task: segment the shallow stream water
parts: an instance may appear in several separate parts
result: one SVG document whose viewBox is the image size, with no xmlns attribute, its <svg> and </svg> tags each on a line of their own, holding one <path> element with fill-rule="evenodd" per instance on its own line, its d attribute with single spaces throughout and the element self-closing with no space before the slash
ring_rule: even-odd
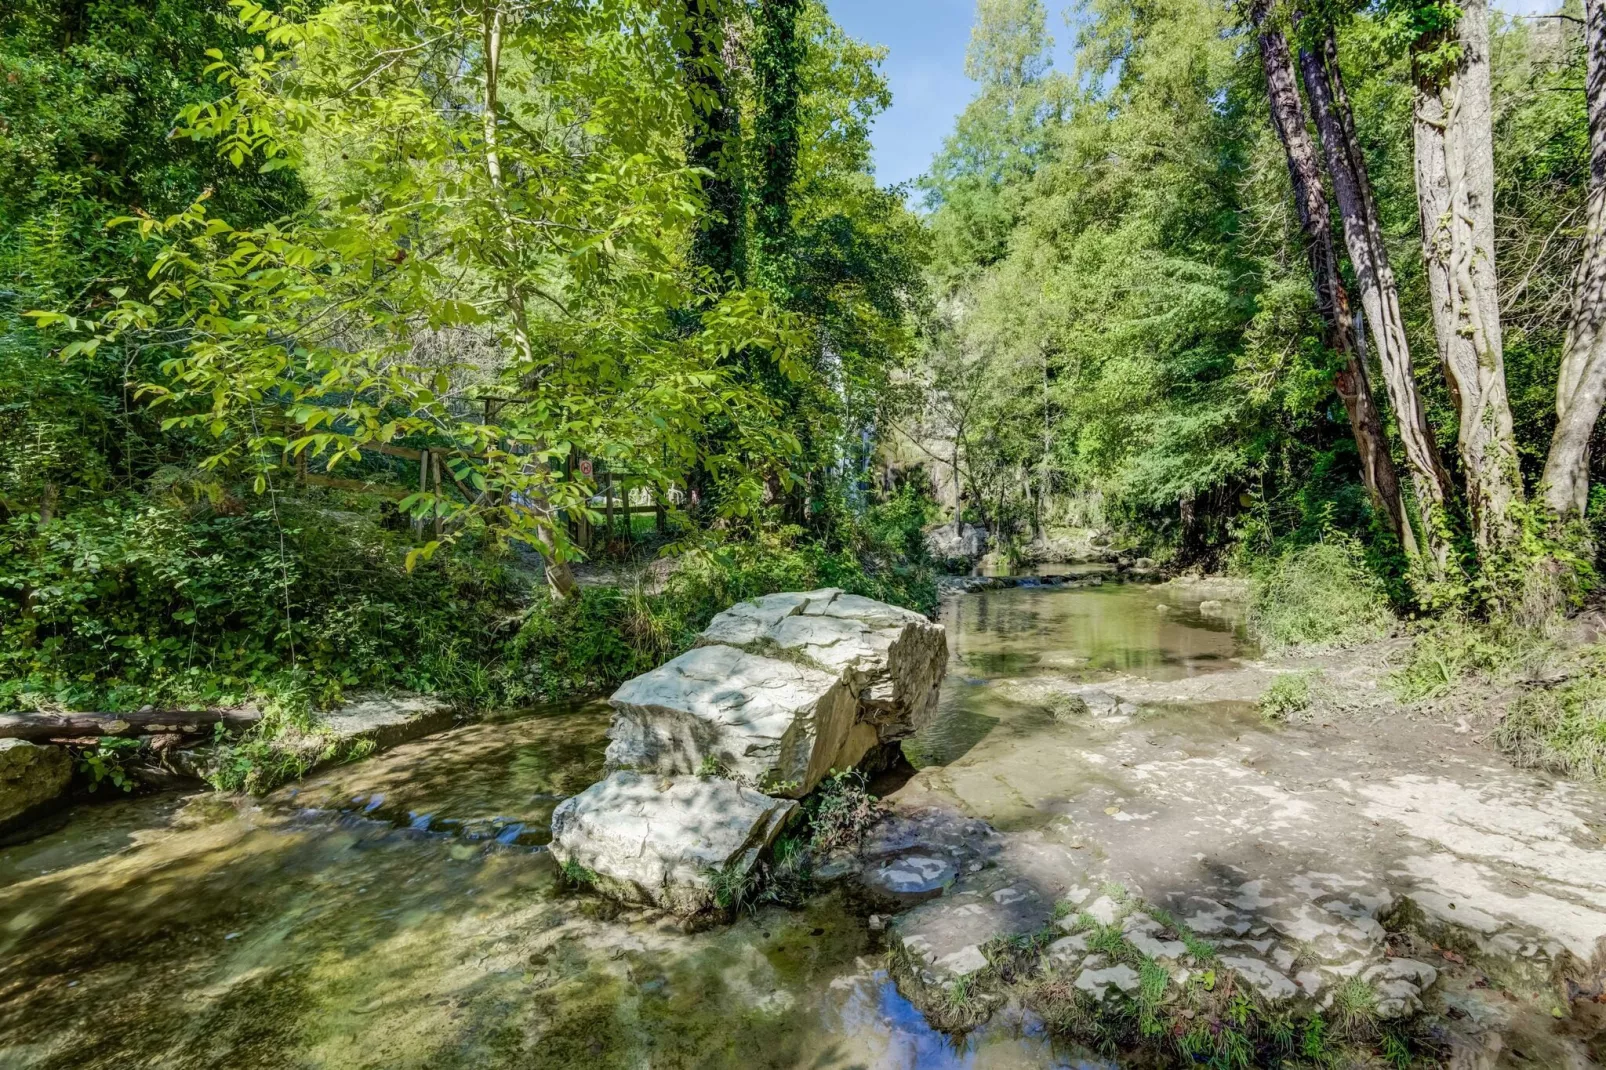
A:
<svg viewBox="0 0 1606 1070">
<path fill-rule="evenodd" d="M 931 1030 L 885 976 L 882 937 L 842 898 L 827 895 L 798 910 L 769 909 L 714 930 L 689 935 L 664 918 L 562 890 L 544 844 L 552 806 L 600 776 L 608 707 L 595 701 L 525 711 L 521 717 L 461 728 L 316 777 L 261 800 L 163 794 L 80 806 L 61 830 L 0 852 L 0 1068 L 272 1068 L 625 1067 L 996 1068 L 1109 1066 L 1085 1053 L 1058 1047 L 1031 1019 L 1008 1015 L 958 1041 Z M 1226 667 L 1245 647 L 1234 624 L 1155 588 L 1113 584 L 1073 589 L 1017 588 L 966 595 L 944 605 L 952 661 L 936 721 L 905 748 L 916 768 L 976 765 L 978 745 L 1029 729 L 1040 714 L 1005 697 L 997 682 L 1051 672 L 1094 680 L 1116 673 L 1166 679 Z"/>
</svg>

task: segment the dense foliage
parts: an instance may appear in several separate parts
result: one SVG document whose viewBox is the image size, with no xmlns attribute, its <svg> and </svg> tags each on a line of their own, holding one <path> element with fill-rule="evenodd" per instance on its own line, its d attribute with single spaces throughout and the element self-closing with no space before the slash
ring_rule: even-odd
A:
<svg viewBox="0 0 1606 1070">
<path fill-rule="evenodd" d="M 934 597 L 920 563 L 920 500 L 871 501 L 862 477 L 883 423 L 902 401 L 894 382 L 913 353 L 925 250 L 918 221 L 869 175 L 868 123 L 889 102 L 875 50 L 846 38 L 819 4 L 605 0 L 474 5 L 77 0 L 7 6 L 0 27 L 0 653 L 0 706 L 94 708 L 237 701 L 259 694 L 327 703 L 349 688 L 396 685 L 506 703 L 603 686 L 683 645 L 722 600 L 827 581 L 929 607 Z M 667 595 L 575 586 L 570 562 L 665 548 L 685 561 Z M 669 514 L 651 535 L 589 544 L 604 466 Z M 754 272 L 711 273 L 704 241 L 720 189 L 735 191 L 719 229 L 730 247 L 753 248 Z M 885 531 L 912 515 L 916 534 Z"/>
<path fill-rule="evenodd" d="M 1020 0 L 982 0 L 968 69 L 980 86 L 926 182 L 940 291 L 925 373 L 932 390 L 918 439 L 939 481 L 956 481 L 972 516 L 1022 540 L 1053 524 L 1097 522 L 1125 528 L 1182 559 L 1224 562 L 1317 541 L 1335 527 L 1367 539 L 1375 562 L 1397 579 L 1405 568 L 1361 482 L 1355 445 L 1333 385 L 1342 361 L 1325 339 L 1252 27 L 1239 7 L 1197 0 L 1138 5 L 1093 0 L 1079 10 L 1073 72 L 1053 72 L 1042 4 Z M 1573 273 L 1583 253 L 1589 154 L 1581 26 L 1565 19 L 1515 20 L 1492 16 L 1496 235 L 1508 376 L 1523 482 L 1535 488 L 1556 421 L 1556 372 L 1568 327 Z M 1402 8 L 1331 5 L 1318 13 L 1336 20 L 1339 54 L 1399 290 L 1419 388 L 1453 476 L 1458 413 L 1433 356 L 1435 345 L 1413 174 L 1411 25 Z M 1275 8 L 1268 25 L 1287 27 L 1290 9 Z M 1474 555 L 1466 534 L 1458 553 Z"/>
</svg>

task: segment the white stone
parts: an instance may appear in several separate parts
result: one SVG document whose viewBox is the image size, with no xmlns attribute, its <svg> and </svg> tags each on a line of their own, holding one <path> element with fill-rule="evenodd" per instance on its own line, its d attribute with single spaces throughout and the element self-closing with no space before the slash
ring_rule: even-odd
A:
<svg viewBox="0 0 1606 1070">
<path fill-rule="evenodd" d="M 967 946 L 937 960 L 934 964 L 948 972 L 952 977 L 963 977 L 986 968 L 988 964 L 987 959 L 978 946 L 974 945 Z"/>
<path fill-rule="evenodd" d="M 1120 914 L 1120 908 L 1114 899 L 1104 894 L 1095 900 L 1084 910 L 1101 925 L 1112 925 Z"/>
<path fill-rule="evenodd" d="M 1085 969 L 1080 972 L 1073 982 L 1076 987 L 1090 993 L 1100 1000 L 1106 997 L 1111 986 L 1125 992 L 1135 991 L 1141 982 L 1138 973 L 1130 966 L 1123 964 L 1118 964 L 1102 969 Z"/>
<path fill-rule="evenodd" d="M 654 904 L 678 913 L 694 914 L 714 906 L 714 879 L 718 872 L 748 874 L 797 808 L 796 802 L 773 798 L 725 779 L 693 776 L 666 777 L 621 770 L 560 804 L 553 814 L 551 852 L 559 864 L 593 875 L 597 889 L 616 898 Z"/>
<path fill-rule="evenodd" d="M 934 712 L 938 687 L 946 669 L 947 653 L 944 629 L 916 612 L 830 588 L 808 592 L 774 594 L 734 606 L 715 617 L 699 638 L 701 644 L 729 644 L 760 654 L 777 650 L 842 676 L 861 704 L 859 719 L 876 726 L 878 741 L 884 743 L 906 738 L 928 723 Z"/>
<path fill-rule="evenodd" d="M 1223 956 L 1221 960 L 1224 966 L 1234 971 L 1240 978 L 1253 987 L 1266 999 L 1275 1001 L 1295 996 L 1300 989 L 1289 978 L 1275 970 L 1271 965 L 1260 959 L 1234 956 Z"/>
<path fill-rule="evenodd" d="M 740 778 L 778 794 L 801 798 L 833 769 L 846 769 L 856 764 L 876 741 L 873 731 L 854 732 L 857 704 L 847 684 L 829 672 L 724 646 L 700 646 L 621 686 L 609 700 L 615 710 L 606 757 L 609 767 L 674 775 L 702 772 L 711 764 L 727 775 Z"/>
</svg>

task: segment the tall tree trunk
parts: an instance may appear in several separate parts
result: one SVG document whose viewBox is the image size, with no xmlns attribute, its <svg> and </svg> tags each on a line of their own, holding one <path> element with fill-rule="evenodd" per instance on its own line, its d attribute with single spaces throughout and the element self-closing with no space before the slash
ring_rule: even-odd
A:
<svg viewBox="0 0 1606 1070">
<path fill-rule="evenodd" d="M 1346 362 L 1335 378 L 1335 388 L 1345 406 L 1360 459 L 1362 476 L 1376 507 L 1382 512 L 1409 557 L 1418 556 L 1417 544 L 1403 502 L 1400 487 L 1359 351 L 1350 315 L 1348 297 L 1338 271 L 1338 261 L 1330 229 L 1328 209 L 1315 151 L 1307 132 L 1303 107 L 1299 98 L 1290 51 L 1282 32 L 1264 26 L 1270 0 L 1255 0 L 1250 13 L 1257 30 L 1272 119 L 1285 150 L 1298 219 L 1305 237 L 1317 306 L 1326 330 L 1328 344 Z"/>
<path fill-rule="evenodd" d="M 490 0 L 483 13 L 484 95 L 482 122 L 484 160 L 498 223 L 508 243 L 502 252 L 503 289 L 519 358 L 526 368 L 533 367 L 535 360 L 509 216 L 502 170 L 498 112 L 500 64 L 504 29 L 504 13 L 499 0 Z M 561 547 L 557 532 L 558 519 L 543 495 L 536 493 L 530 506 L 537 519 L 536 531 L 550 588 L 559 599 L 567 598 L 578 589 L 569 563 L 561 558 Z M 544 474 L 548 467 L 542 461 L 539 471 Z"/>
<path fill-rule="evenodd" d="M 1557 384 L 1557 422 L 1540 485 L 1543 502 L 1560 528 L 1582 518 L 1588 503 L 1589 443 L 1606 395 L 1606 0 L 1586 0 L 1587 102 L 1590 144 L 1590 175 L 1584 255 L 1575 272 L 1572 312 Z"/>
<path fill-rule="evenodd" d="M 1335 35 L 1330 24 L 1324 28 L 1320 52 L 1301 48 L 1298 59 L 1341 215 L 1345 242 L 1400 434 L 1422 520 L 1422 538 L 1434 579 L 1447 575 L 1452 552 L 1447 507 L 1453 496 L 1453 485 L 1441 459 L 1413 373 L 1397 285 L 1383 240 L 1377 211 L 1338 64 Z"/>
<path fill-rule="evenodd" d="M 691 249 L 692 261 L 711 270 L 720 288 L 734 280 L 739 284 L 746 277 L 745 198 L 741 172 L 740 111 L 728 81 L 724 56 L 727 0 L 684 0 L 681 29 L 685 47 L 680 56 L 680 66 L 695 116 L 688 135 L 686 153 L 689 165 L 706 171 L 701 180 L 706 211 L 700 214 Z"/>
<path fill-rule="evenodd" d="M 1483 0 L 1463 0 L 1454 39 L 1460 53 L 1448 66 L 1440 60 L 1442 39 L 1427 34 L 1413 45 L 1415 92 L 1414 139 L 1416 183 L 1437 347 L 1459 414 L 1458 444 L 1474 538 L 1481 552 L 1499 554 L 1512 548 L 1517 534 L 1512 508 L 1523 496 L 1504 372 L 1494 250 L 1492 126 L 1487 3 Z"/>
<path fill-rule="evenodd" d="M 755 269 L 764 285 L 779 295 L 786 290 L 787 254 L 792 221 L 789 196 L 796 177 L 800 121 L 801 74 L 806 42 L 798 36 L 798 22 L 805 0 L 761 0 L 757 13 L 759 40 L 753 64 L 758 86 L 759 107 L 754 126 L 753 147 L 758 173 L 753 234 Z"/>
</svg>

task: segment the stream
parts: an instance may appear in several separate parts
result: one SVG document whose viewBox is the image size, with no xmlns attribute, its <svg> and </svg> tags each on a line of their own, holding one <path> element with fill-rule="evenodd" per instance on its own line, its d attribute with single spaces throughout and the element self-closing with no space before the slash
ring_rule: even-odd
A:
<svg viewBox="0 0 1606 1070">
<path fill-rule="evenodd" d="M 836 893 L 794 910 L 774 908 L 692 935 L 664 917 L 562 889 L 544 843 L 553 806 L 601 776 L 608 706 L 594 701 L 550 706 L 408 744 L 359 764 L 332 769 L 260 800 L 166 793 L 79 806 L 60 830 L 0 852 L 0 1068 L 268 1068 L 635 1067 L 986 1068 L 1110 1066 L 1087 1053 L 1057 1045 L 1029 1015 L 1007 1013 L 958 1040 L 932 1030 L 886 977 L 882 935 Z M 987 754 L 1014 734 L 1030 733 L 1043 711 L 1009 700 L 992 682 L 1044 673 L 1172 679 L 1230 666 L 1247 644 L 1232 620 L 1206 615 L 1157 588 L 1114 583 L 1073 589 L 1022 587 L 964 595 L 943 605 L 951 662 L 935 722 L 904 746 L 913 767 L 943 773 L 955 787 L 985 780 Z M 1032 822 L 1031 801 L 1010 806 L 978 796 L 973 812 L 1002 826 Z M 1205 733 L 1242 710 L 1167 714 Z"/>
</svg>

